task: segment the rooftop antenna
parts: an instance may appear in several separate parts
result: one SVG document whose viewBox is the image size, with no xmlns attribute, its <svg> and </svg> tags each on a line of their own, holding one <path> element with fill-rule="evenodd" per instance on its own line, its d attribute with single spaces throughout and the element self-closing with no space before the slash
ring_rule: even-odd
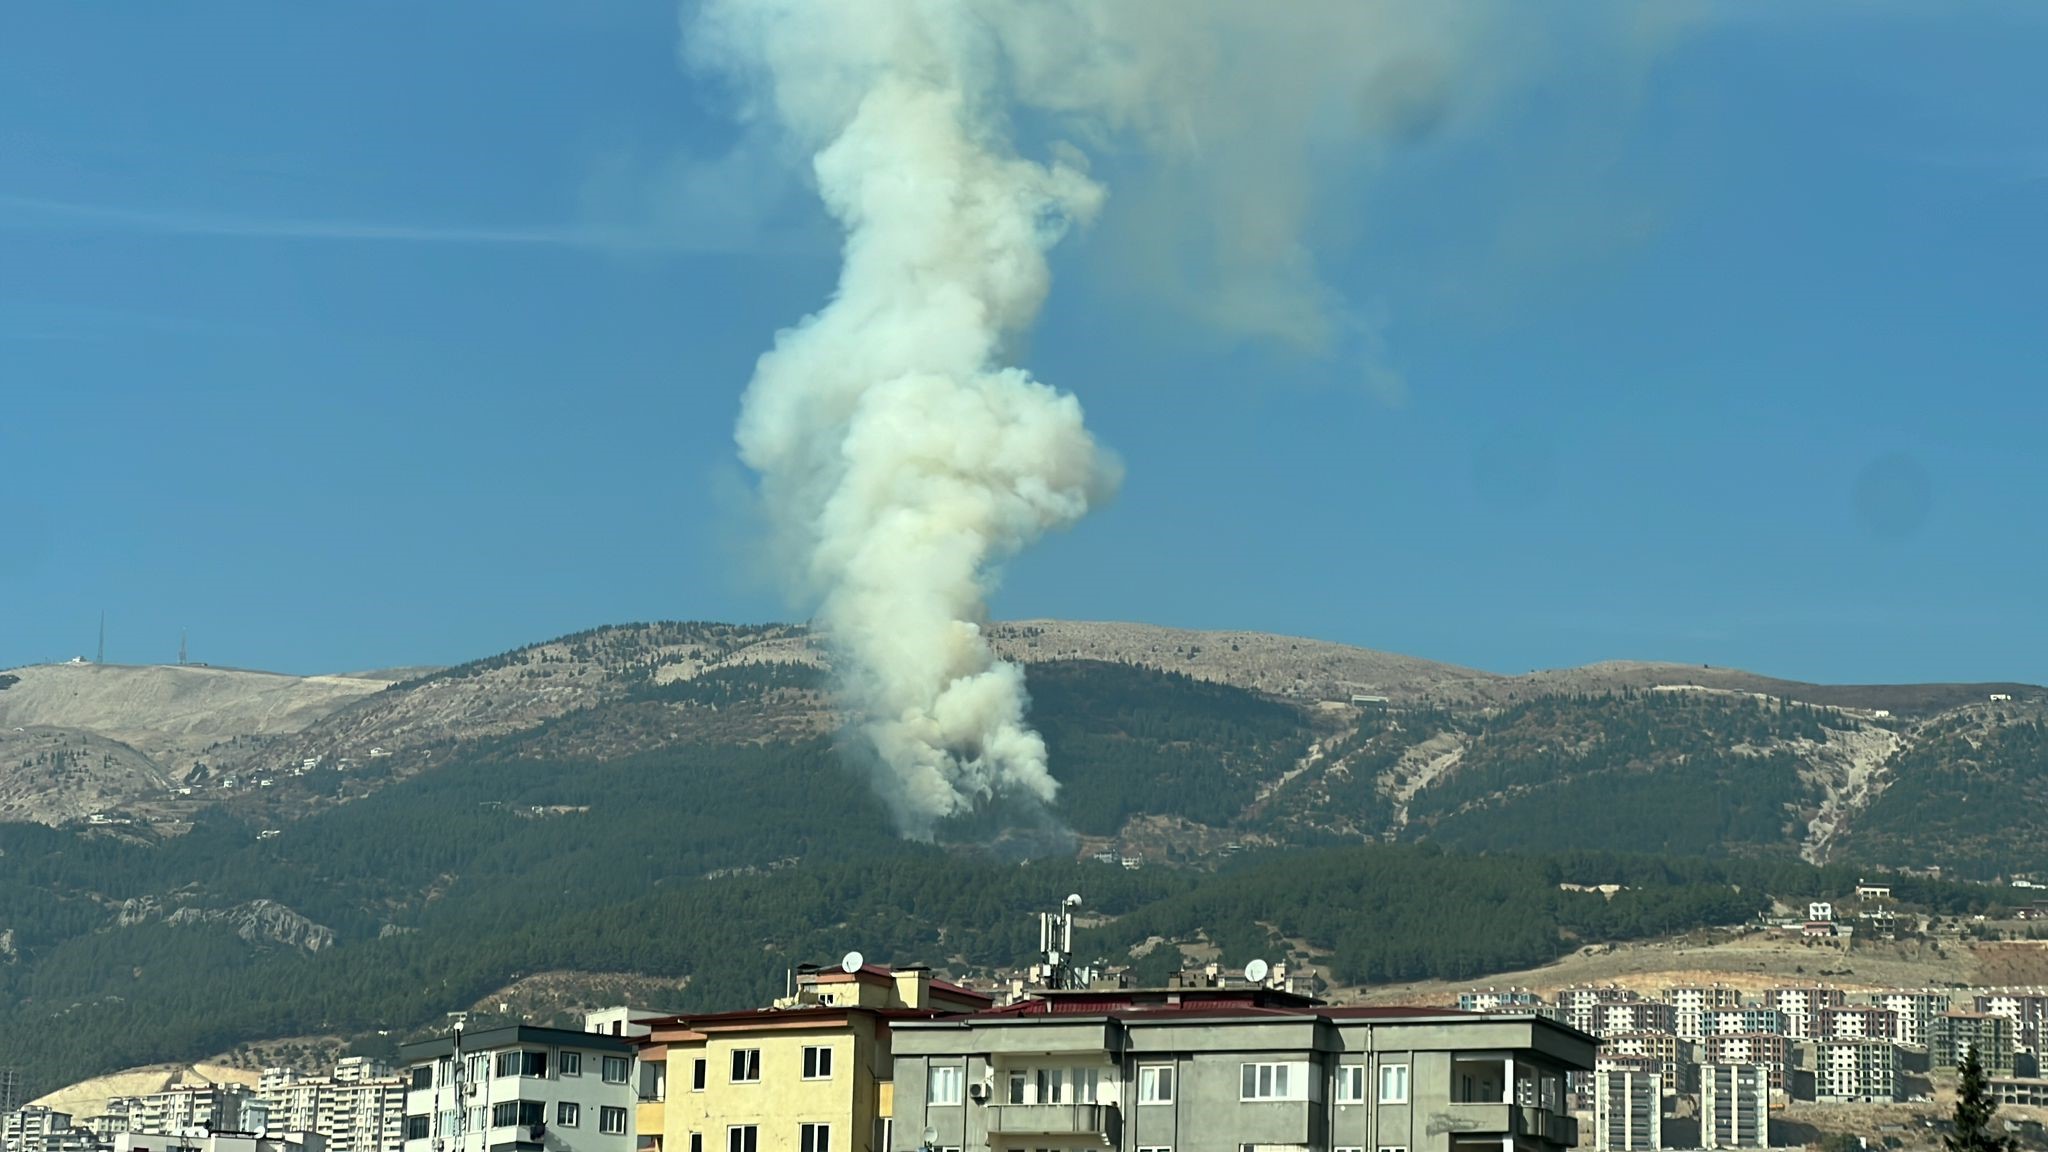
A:
<svg viewBox="0 0 2048 1152">
<path fill-rule="evenodd" d="M 1262 985 L 1270 973 L 1270 967 L 1267 961 L 1261 958 L 1255 958 L 1246 965 L 1243 974 L 1248 984 L 1255 985 Z"/>
<path fill-rule="evenodd" d="M 188 664 L 187 631 L 181 628 L 181 634 L 177 661 L 180 666 Z"/>
<path fill-rule="evenodd" d="M 1072 963 L 1074 910 L 1082 904 L 1080 894 L 1070 894 L 1062 902 L 1058 912 L 1041 913 L 1040 950 L 1047 970 L 1046 987 L 1056 990 L 1080 987 L 1081 981 Z"/>
<path fill-rule="evenodd" d="M 856 950 L 848 952 L 843 958 L 840 966 L 842 971 L 849 974 L 854 974 L 859 972 L 865 964 L 865 959 L 862 953 Z"/>
<path fill-rule="evenodd" d="M 105 664 L 105 656 L 106 616 L 103 609 L 100 620 L 99 638 L 95 664 Z"/>
</svg>

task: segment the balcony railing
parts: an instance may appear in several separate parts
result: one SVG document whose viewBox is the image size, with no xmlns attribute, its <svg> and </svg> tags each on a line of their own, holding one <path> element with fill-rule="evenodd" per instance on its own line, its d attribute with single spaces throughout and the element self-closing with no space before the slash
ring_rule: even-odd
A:
<svg viewBox="0 0 2048 1152">
<path fill-rule="evenodd" d="M 1541 1108 L 1499 1103 L 1452 1103 L 1448 1110 L 1455 1130 L 1460 1132 L 1508 1134 L 1570 1147 L 1577 1144 L 1577 1124 L 1573 1117 Z"/>
<path fill-rule="evenodd" d="M 1114 1146 L 1118 1141 L 1118 1108 L 1112 1104 L 1005 1104 L 990 1106 L 987 1127 L 991 1134 L 1030 1135 L 1092 1136 Z"/>
</svg>

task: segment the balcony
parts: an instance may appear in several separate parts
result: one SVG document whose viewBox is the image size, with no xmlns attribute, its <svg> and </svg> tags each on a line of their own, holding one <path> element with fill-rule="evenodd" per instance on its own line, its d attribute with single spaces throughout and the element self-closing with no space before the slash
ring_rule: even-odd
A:
<svg viewBox="0 0 2048 1152">
<path fill-rule="evenodd" d="M 1577 1122 L 1569 1116 L 1539 1108 L 1501 1103 L 1453 1103 L 1446 1108 L 1451 1130 L 1460 1133 L 1501 1134 L 1527 1138 L 1567 1147 L 1576 1146 L 1578 1137 Z"/>
<path fill-rule="evenodd" d="M 1013 1104 L 993 1105 L 988 1108 L 987 1130 L 992 1134 L 1092 1137 L 1112 1147 L 1118 1143 L 1120 1126 L 1118 1108 L 1112 1104 L 1075 1104 Z"/>
</svg>

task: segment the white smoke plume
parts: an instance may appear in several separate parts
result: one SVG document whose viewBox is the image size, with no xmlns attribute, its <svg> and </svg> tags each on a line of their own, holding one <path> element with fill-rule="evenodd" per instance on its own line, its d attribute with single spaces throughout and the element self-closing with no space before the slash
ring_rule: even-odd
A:
<svg viewBox="0 0 2048 1152">
<path fill-rule="evenodd" d="M 1070 526 L 1115 489 L 1119 469 L 1086 431 L 1079 402 L 1006 363 L 1006 348 L 1033 323 L 1050 287 L 1048 250 L 1105 202 L 1081 149 L 1152 157 L 1166 226 L 1198 224 L 1164 245 L 1192 263 L 1163 260 L 1164 280 L 1197 283 L 1195 312 L 1212 323 L 1307 344 L 1326 343 L 1349 322 L 1303 239 L 1319 155 L 1366 156 L 1387 140 L 1451 129 L 1496 86 L 1493 71 L 1476 64 L 1500 38 L 1497 8 L 1444 0 L 1400 5 L 1358 0 L 705 0 L 685 17 L 686 55 L 737 81 L 750 123 L 774 125 L 810 161 L 818 195 L 845 232 L 843 272 L 827 305 L 779 335 L 749 384 L 737 433 L 742 460 L 759 474 L 762 500 L 793 553 L 878 762 L 877 786 L 906 835 L 928 839 L 940 822 L 1004 797 L 1051 803 L 1058 787 L 1032 727 L 1022 670 L 995 657 L 984 635 L 985 603 L 1003 561 L 1047 531 Z M 1020 148 L 1020 116 L 1037 135 L 1075 140 Z"/>
</svg>

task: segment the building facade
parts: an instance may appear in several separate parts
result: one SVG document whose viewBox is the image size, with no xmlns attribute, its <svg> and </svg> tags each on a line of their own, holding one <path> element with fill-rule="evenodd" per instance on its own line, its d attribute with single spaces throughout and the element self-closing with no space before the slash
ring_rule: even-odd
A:
<svg viewBox="0 0 2048 1152">
<path fill-rule="evenodd" d="M 1751 1065 L 1765 1067 L 1770 1091 L 1785 1092 L 1789 1086 L 1787 1071 L 1791 1063 L 1790 1041 L 1784 1036 L 1773 1033 L 1709 1036 L 1702 1044 L 1702 1058 L 1704 1063 L 1712 1065 Z"/>
<path fill-rule="evenodd" d="M 1707 985 L 1666 988 L 1662 995 L 1664 1002 L 1670 1005 L 1673 1013 L 1672 1028 L 1680 1036 L 1697 1039 L 1707 1036 L 1705 1013 L 1710 1010 L 1739 1008 L 1742 1004 L 1741 990 L 1722 984 Z"/>
<path fill-rule="evenodd" d="M 1720 1035 L 1774 1034 L 1782 1036 L 1787 1034 L 1784 1014 L 1777 1009 L 1752 1006 L 1735 1006 L 1703 1010 L 1701 1014 L 1703 1034 L 1708 1037 Z"/>
<path fill-rule="evenodd" d="M 1875 1039 L 1830 1039 L 1815 1042 L 1815 1091 L 1819 1099 L 1837 1101 L 1891 1101 L 1896 1099 L 1897 1069 L 1897 1049 L 1890 1041 Z"/>
<path fill-rule="evenodd" d="M 643 1066 L 663 1069 L 661 1098 L 642 1101 L 639 1122 L 649 1152 L 877 1152 L 887 1146 L 893 1099 L 892 1025 L 949 1014 L 985 1011 L 993 1006 L 993 998 L 931 977 L 925 969 L 891 970 L 868 964 L 855 971 L 808 971 L 799 976 L 794 994 L 770 1009 L 669 1017 L 646 1022 L 651 1030 L 642 1047 Z"/>
<path fill-rule="evenodd" d="M 1700 1141 L 1703 1148 L 1761 1148 L 1768 1146 L 1768 1118 L 1769 1070 L 1759 1065 L 1710 1064 L 1700 1067 Z"/>
<path fill-rule="evenodd" d="M 1662 1128 L 1663 1086 L 1657 1074 L 1610 1068 L 1597 1071 L 1594 1077 L 1594 1110 L 1595 1146 L 1598 1152 L 1650 1152 L 1664 1147 Z"/>
<path fill-rule="evenodd" d="M 406 1082 L 402 1152 L 634 1152 L 634 1114 L 637 1103 L 635 1044 L 628 1039 L 587 1032 L 519 1025 L 491 1028 L 405 1044 L 399 1049 Z"/>
<path fill-rule="evenodd" d="M 1930 1052 L 1932 1065 L 1939 1069 L 1954 1069 L 1960 1066 L 1965 1052 L 1974 1050 L 1987 1076 L 2012 1076 L 2014 1069 L 2013 1022 L 2005 1016 L 1986 1013 L 1950 1011 L 1937 1018 Z"/>
<path fill-rule="evenodd" d="M 1931 990 L 1890 990 L 1869 994 L 1870 1006 L 1892 1012 L 1896 1020 L 1897 1042 L 1922 1049 L 1931 1045 L 1934 1020 L 1951 1009 L 1951 1000 L 1947 993 Z"/>
<path fill-rule="evenodd" d="M 1249 1144 L 1265 1152 L 1517 1152 L 1563 1152 L 1577 1141 L 1577 1126 L 1565 1109 L 1565 1076 L 1592 1068 L 1596 1042 L 1585 1034 L 1534 1015 L 1469 1015 L 1448 1010 L 1335 1007 L 1263 989 L 1190 989 L 1183 991 L 1062 992 L 983 1014 L 896 1024 L 893 1133 L 888 1152 L 912 1152 L 925 1146 L 950 1152 L 1015 1152 L 1082 1147 L 1121 1152 L 1239 1152 Z"/>
<path fill-rule="evenodd" d="M 1773 988 L 1765 992 L 1764 1007 L 1778 1010 L 1782 1014 L 1784 1034 L 1796 1039 L 1815 1038 L 1816 1016 L 1824 1009 L 1843 1006 L 1846 1002 L 1846 995 L 1843 990 L 1830 986 L 1814 986 Z"/>
<path fill-rule="evenodd" d="M 1867 1006 L 1841 1006 L 1822 1009 L 1815 1017 L 1815 1034 L 1817 1039 L 1874 1039 L 1897 1040 L 1898 1023 L 1896 1014 L 1887 1009 Z"/>
</svg>

